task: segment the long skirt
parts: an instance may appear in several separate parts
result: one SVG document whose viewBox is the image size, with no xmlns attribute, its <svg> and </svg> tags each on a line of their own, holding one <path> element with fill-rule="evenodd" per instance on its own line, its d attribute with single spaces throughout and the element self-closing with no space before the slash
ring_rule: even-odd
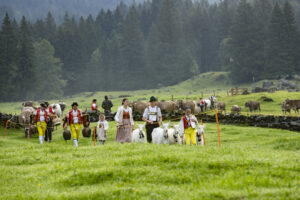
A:
<svg viewBox="0 0 300 200">
<path fill-rule="evenodd" d="M 132 135 L 131 130 L 132 130 L 131 126 L 130 121 L 129 119 L 124 119 L 123 122 L 123 126 L 121 126 L 117 128 L 116 141 L 122 143 L 128 142 L 129 144 L 132 140 Z"/>
</svg>

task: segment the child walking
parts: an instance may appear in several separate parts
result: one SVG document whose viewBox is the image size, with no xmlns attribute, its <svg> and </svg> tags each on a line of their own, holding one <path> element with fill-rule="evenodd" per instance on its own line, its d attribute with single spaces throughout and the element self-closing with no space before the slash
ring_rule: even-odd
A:
<svg viewBox="0 0 300 200">
<path fill-rule="evenodd" d="M 186 145 L 190 145 L 191 142 L 191 140 L 193 145 L 196 145 L 196 126 L 198 123 L 197 118 L 193 115 L 191 114 L 191 110 L 189 107 L 185 108 L 185 114 L 182 118 L 180 122 L 180 135 L 182 139 L 184 135 L 186 140 Z"/>
<path fill-rule="evenodd" d="M 105 115 L 103 114 L 101 114 L 99 118 L 98 124 L 97 127 L 98 138 L 99 142 L 99 146 L 103 144 L 103 146 L 106 141 L 106 137 L 107 131 L 109 127 L 108 123 L 105 119 Z"/>
</svg>

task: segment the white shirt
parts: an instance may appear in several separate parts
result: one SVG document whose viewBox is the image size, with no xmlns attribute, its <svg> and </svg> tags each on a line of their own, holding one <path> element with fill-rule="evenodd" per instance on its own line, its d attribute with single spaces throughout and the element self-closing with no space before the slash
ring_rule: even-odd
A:
<svg viewBox="0 0 300 200">
<path fill-rule="evenodd" d="M 190 127 L 191 126 L 194 130 L 195 129 L 198 123 L 198 122 L 197 118 L 193 115 L 192 114 L 190 119 L 189 117 L 185 115 L 184 118 L 185 116 L 188 122 L 189 120 L 190 121 Z M 181 120 L 179 124 L 180 126 L 180 136 L 183 136 L 184 134 L 184 129 L 185 131 L 184 127 L 184 123 L 182 119 Z M 191 121 L 190 120 L 192 120 L 193 118 L 196 122 Z"/>
<path fill-rule="evenodd" d="M 130 121 L 131 125 L 134 125 L 133 117 L 132 113 L 132 109 L 128 106 L 127 108 L 124 108 L 124 106 L 120 106 L 118 109 L 118 110 L 114 118 L 117 123 L 117 126 L 119 126 L 119 123 L 122 122 L 123 122 L 123 111 L 129 112 L 130 116 Z"/>
<path fill-rule="evenodd" d="M 78 116 L 78 111 L 77 110 L 73 110 L 73 122 L 74 124 L 79 123 L 78 117 L 77 114 Z"/>
<path fill-rule="evenodd" d="M 92 106 L 94 108 L 96 108 L 96 103 L 93 103 Z"/>
<path fill-rule="evenodd" d="M 50 114 L 49 107 L 45 109 L 48 114 Z M 55 113 L 55 111 L 52 107 L 52 112 Z"/>
<path fill-rule="evenodd" d="M 160 120 L 156 118 L 158 117 L 156 116 L 160 117 L 162 116 L 160 108 L 156 106 L 154 107 L 148 106 L 145 110 L 143 116 L 145 118 L 148 120 L 155 122 Z M 157 114 L 150 114 L 152 113 L 156 113 L 157 111 Z M 149 116 L 148 118 L 148 114 L 149 112 Z"/>
<path fill-rule="evenodd" d="M 41 110 L 40 111 L 40 122 L 45 121 L 45 111 Z M 35 115 L 37 115 L 37 111 L 36 110 Z"/>
</svg>

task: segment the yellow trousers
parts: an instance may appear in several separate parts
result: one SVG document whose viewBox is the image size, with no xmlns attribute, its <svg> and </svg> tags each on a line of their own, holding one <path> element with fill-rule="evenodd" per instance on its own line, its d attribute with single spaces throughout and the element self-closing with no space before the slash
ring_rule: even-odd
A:
<svg viewBox="0 0 300 200">
<path fill-rule="evenodd" d="M 185 128 L 185 133 L 186 145 L 190 145 L 190 140 L 191 140 L 193 145 L 196 145 L 196 130 L 191 127 L 190 127 L 186 129 Z"/>
<path fill-rule="evenodd" d="M 47 123 L 44 121 L 40 122 L 37 122 L 37 129 L 40 137 L 41 136 L 45 136 L 45 134 L 47 127 Z"/>
<path fill-rule="evenodd" d="M 71 131 L 73 135 L 73 139 L 77 139 L 78 140 L 80 132 L 81 132 L 81 124 L 77 124 L 79 123 L 75 124 L 71 124 L 70 127 Z"/>
</svg>

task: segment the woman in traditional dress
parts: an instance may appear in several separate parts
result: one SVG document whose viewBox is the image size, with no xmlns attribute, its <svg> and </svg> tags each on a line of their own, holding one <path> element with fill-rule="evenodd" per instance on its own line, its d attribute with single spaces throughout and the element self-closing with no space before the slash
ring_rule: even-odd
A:
<svg viewBox="0 0 300 200">
<path fill-rule="evenodd" d="M 132 109 L 128 106 L 129 102 L 128 99 L 124 98 L 122 102 L 122 106 L 119 107 L 117 112 L 115 116 L 115 120 L 117 123 L 117 128 L 116 141 L 122 143 L 128 142 L 129 144 L 132 140 L 132 131 L 134 128 L 134 123 L 132 113 Z"/>
</svg>

